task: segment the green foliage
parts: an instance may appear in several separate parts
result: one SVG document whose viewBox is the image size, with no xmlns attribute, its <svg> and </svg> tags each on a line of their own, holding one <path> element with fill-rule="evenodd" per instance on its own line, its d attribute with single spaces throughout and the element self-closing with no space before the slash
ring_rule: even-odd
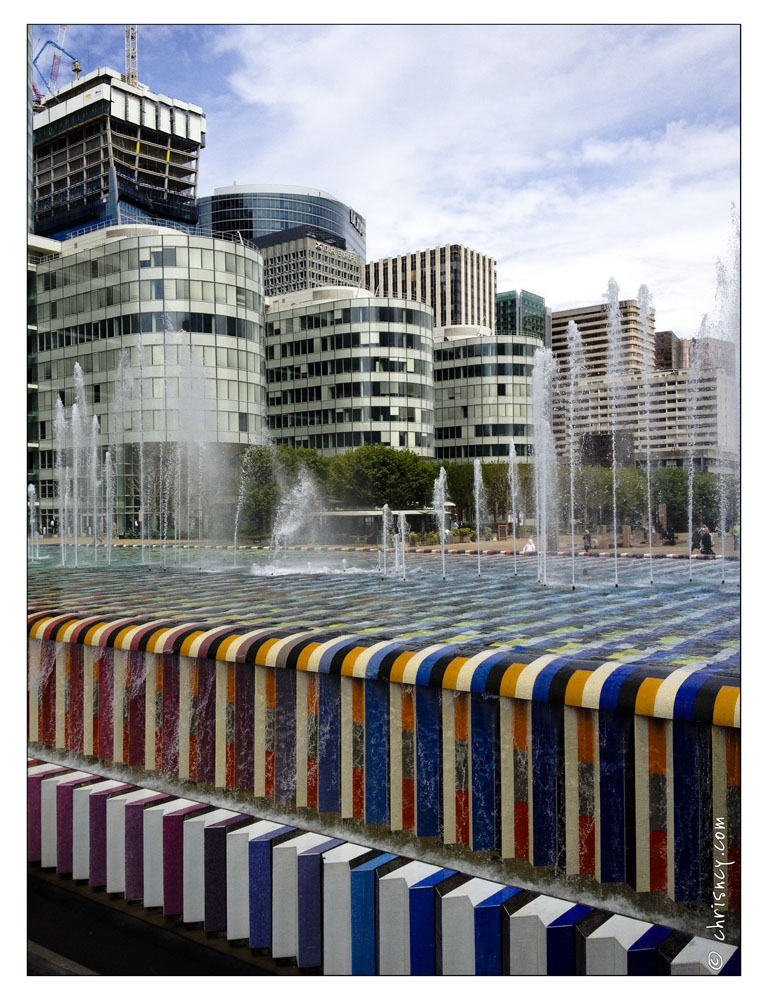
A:
<svg viewBox="0 0 768 1000">
<path fill-rule="evenodd" d="M 461 521 L 468 520 L 473 517 L 474 491 L 474 475 L 473 462 L 447 462 L 442 464 L 445 469 L 448 498 L 456 505 L 456 518 Z M 435 479 L 439 473 L 439 465 L 435 464 Z"/>
<path fill-rule="evenodd" d="M 244 516 L 256 533 L 268 533 L 271 529 L 274 516 L 282 496 L 295 485 L 301 469 L 306 468 L 311 472 L 322 493 L 330 461 L 312 449 L 294 449 L 288 446 L 260 446 L 252 448 L 242 456 L 241 462 L 244 478 L 245 489 Z"/>
<path fill-rule="evenodd" d="M 392 509 L 431 506 L 435 467 L 408 450 L 392 449 L 382 445 L 366 445 L 337 456 L 330 460 L 327 484 L 329 494 L 338 502 L 350 507 L 381 508 L 386 502 Z"/>
</svg>

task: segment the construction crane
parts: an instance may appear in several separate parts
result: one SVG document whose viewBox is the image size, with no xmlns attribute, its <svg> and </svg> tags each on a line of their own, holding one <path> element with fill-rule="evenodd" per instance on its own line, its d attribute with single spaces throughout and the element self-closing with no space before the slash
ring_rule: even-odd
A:
<svg viewBox="0 0 768 1000">
<path fill-rule="evenodd" d="M 37 63 L 44 50 L 50 45 L 57 49 L 62 53 L 72 59 L 73 63 L 72 69 L 77 81 L 82 68 L 77 59 L 60 45 L 52 40 L 47 40 L 41 47 L 36 56 L 31 63 L 40 76 L 44 83 L 46 88 L 58 102 L 58 99 L 54 93 L 51 84 L 56 82 L 51 78 L 46 80 L 38 66 Z M 42 99 L 42 95 L 33 84 L 36 97 L 39 95 L 39 99 Z M 58 65 L 56 71 L 58 75 Z"/>
<path fill-rule="evenodd" d="M 138 25 L 125 24 L 125 82 L 132 86 L 137 86 L 138 82 L 137 71 L 137 41 Z"/>
<path fill-rule="evenodd" d="M 57 46 L 60 51 L 54 51 L 49 78 L 49 88 L 52 92 L 56 89 L 61 58 L 60 52 L 64 50 L 62 48 L 68 25 L 60 24 L 56 41 Z"/>
</svg>

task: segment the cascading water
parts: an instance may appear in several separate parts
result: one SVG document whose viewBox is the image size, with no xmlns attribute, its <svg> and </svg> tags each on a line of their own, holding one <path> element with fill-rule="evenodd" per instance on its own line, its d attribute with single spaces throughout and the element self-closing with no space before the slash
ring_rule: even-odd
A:
<svg viewBox="0 0 768 1000">
<path fill-rule="evenodd" d="M 433 506 L 437 523 L 440 545 L 442 572 L 442 579 L 446 580 L 445 553 L 445 538 L 446 504 L 447 493 L 446 482 L 446 473 L 444 467 L 441 466 L 438 477 L 434 480 L 433 495 Z"/>
<path fill-rule="evenodd" d="M 647 515 L 647 525 L 649 549 L 649 582 L 653 585 L 653 531 L 651 469 L 651 379 L 653 371 L 653 366 L 650 356 L 646 355 L 642 368 L 644 417 L 645 431 Z M 638 291 L 638 304 L 641 341 L 650 342 L 650 330 L 651 296 L 646 285 L 642 284 Z"/>
<path fill-rule="evenodd" d="M 481 574 L 481 518 L 485 510 L 485 493 L 482 476 L 482 467 L 480 459 L 474 459 L 474 482 L 473 486 L 477 544 L 477 572 L 478 578 Z"/>
<path fill-rule="evenodd" d="M 607 351 L 606 370 L 608 390 L 611 443 L 612 493 L 615 588 L 618 587 L 618 535 L 617 512 L 617 484 L 618 476 L 616 442 L 620 389 L 620 382 L 622 374 L 621 315 L 618 296 L 619 284 L 612 278 L 608 282 L 607 303 Z"/>
<path fill-rule="evenodd" d="M 571 549 L 572 589 L 575 590 L 575 557 L 576 553 L 575 536 L 575 483 L 577 471 L 580 464 L 580 452 L 577 445 L 577 440 L 583 388 L 582 384 L 586 371 L 583 342 L 577 324 L 573 321 L 569 321 L 567 331 L 568 357 L 568 444 L 569 466 L 569 489 L 570 493 L 569 514 Z"/>
<path fill-rule="evenodd" d="M 509 447 L 508 470 L 507 474 L 508 478 L 508 493 L 511 510 L 512 520 L 513 552 L 513 571 L 515 576 L 517 576 L 517 555 L 516 548 L 517 506 L 518 484 L 517 454 L 514 442 L 510 441 Z"/>
<path fill-rule="evenodd" d="M 537 543 L 537 581 L 547 585 L 547 552 L 549 545 L 550 533 L 556 530 L 557 488 L 555 445 L 551 422 L 553 410 L 553 387 L 557 364 L 550 348 L 537 348 L 534 357 L 532 384 L 532 397 L 534 432 L 534 477 L 536 508 Z"/>
</svg>

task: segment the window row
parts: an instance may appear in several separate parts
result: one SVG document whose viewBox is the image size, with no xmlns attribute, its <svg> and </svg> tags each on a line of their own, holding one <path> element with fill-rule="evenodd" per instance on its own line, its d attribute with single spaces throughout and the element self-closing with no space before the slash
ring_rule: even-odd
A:
<svg viewBox="0 0 768 1000">
<path fill-rule="evenodd" d="M 501 363 L 497 364 L 467 365 L 458 367 L 443 369 L 436 368 L 434 374 L 435 382 L 444 381 L 462 380 L 470 378 L 508 376 L 532 377 L 533 365 L 513 363 Z"/>
<path fill-rule="evenodd" d="M 191 302 L 195 301 L 243 307 L 252 311 L 261 310 L 264 296 L 244 286 L 185 279 L 150 279 L 124 282 L 97 288 L 61 298 L 37 302 L 38 322 L 44 322 L 97 309 L 128 304 L 133 302 L 158 300 Z"/>
<path fill-rule="evenodd" d="M 268 428 L 275 429 L 298 426 L 309 426 L 350 422 L 404 422 L 432 424 L 432 414 L 430 410 L 411 407 L 365 406 L 355 408 L 294 411 L 284 413 L 270 414 L 268 418 Z"/>
<path fill-rule="evenodd" d="M 139 247 L 111 252 L 93 251 L 87 257 L 79 255 L 75 263 L 58 266 L 52 265 L 50 270 L 38 275 L 38 291 L 46 291 L 108 275 L 149 267 L 185 267 L 229 273 L 257 282 L 261 277 L 261 262 L 256 258 L 231 252 L 195 247 Z"/>
<path fill-rule="evenodd" d="M 39 332 L 37 336 L 37 353 L 118 337 L 147 333 L 179 334 L 184 333 L 203 333 L 240 338 L 255 343 L 261 340 L 259 325 L 255 322 L 236 317 L 219 314 L 167 311 L 133 313 L 64 327 L 58 330 Z"/>
<path fill-rule="evenodd" d="M 376 444 L 405 448 L 411 447 L 428 449 L 432 447 L 432 435 L 428 433 L 408 431 L 385 432 L 373 430 L 367 431 L 342 432 L 308 435 L 305 439 L 289 436 L 275 439 L 275 445 L 285 444 L 295 448 L 310 448 L 318 450 L 355 448 L 363 445 Z"/>
<path fill-rule="evenodd" d="M 268 382 L 273 383 L 349 373 L 369 373 L 373 372 L 410 373 L 428 377 L 431 369 L 429 362 L 418 358 L 394 359 L 386 357 L 363 356 L 361 357 L 340 357 L 294 366 L 285 366 L 268 369 Z M 267 360 L 271 359 L 267 347 Z"/>
<path fill-rule="evenodd" d="M 436 348 L 435 353 L 435 363 L 440 363 L 468 358 L 481 357 L 508 356 L 512 355 L 522 357 L 534 357 L 537 347 L 527 343 L 498 341 L 494 338 L 488 338 L 488 342 L 447 348 Z"/>
<path fill-rule="evenodd" d="M 84 374 L 95 372 L 115 370 L 125 365 L 126 377 L 138 379 L 142 367 L 164 367 L 171 370 L 178 367 L 188 371 L 188 377 L 211 379 L 215 368 L 221 369 L 228 368 L 265 376 L 264 361 L 253 352 L 229 348 L 209 346 L 164 344 L 160 345 L 147 345 L 141 352 L 137 346 L 120 350 L 96 351 L 76 357 L 55 359 L 39 362 L 38 367 L 38 378 L 40 384 L 55 379 L 65 379 L 73 376 L 75 361 L 79 364 Z"/>
<path fill-rule="evenodd" d="M 287 317 L 283 319 L 277 319 L 267 324 L 267 336 L 289 332 L 301 332 L 306 330 L 358 323 L 399 323 L 431 330 L 433 326 L 432 316 L 429 311 L 400 307 L 360 306 L 354 307 L 329 309 L 305 315 Z"/>
</svg>

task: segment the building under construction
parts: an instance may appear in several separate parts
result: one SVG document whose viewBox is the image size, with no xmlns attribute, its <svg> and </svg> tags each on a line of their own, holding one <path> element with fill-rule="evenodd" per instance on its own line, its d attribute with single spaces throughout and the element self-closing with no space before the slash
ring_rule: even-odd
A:
<svg viewBox="0 0 768 1000">
<path fill-rule="evenodd" d="M 109 68 L 100 68 L 70 82 L 40 101 L 33 119 L 34 165 L 34 226 L 36 234 L 61 239 L 79 230 L 104 222 L 132 223 L 161 220 L 189 226 L 195 226 L 199 151 L 205 144 L 206 121 L 201 107 L 155 93 L 135 79 L 135 73 L 121 74 Z"/>
</svg>

